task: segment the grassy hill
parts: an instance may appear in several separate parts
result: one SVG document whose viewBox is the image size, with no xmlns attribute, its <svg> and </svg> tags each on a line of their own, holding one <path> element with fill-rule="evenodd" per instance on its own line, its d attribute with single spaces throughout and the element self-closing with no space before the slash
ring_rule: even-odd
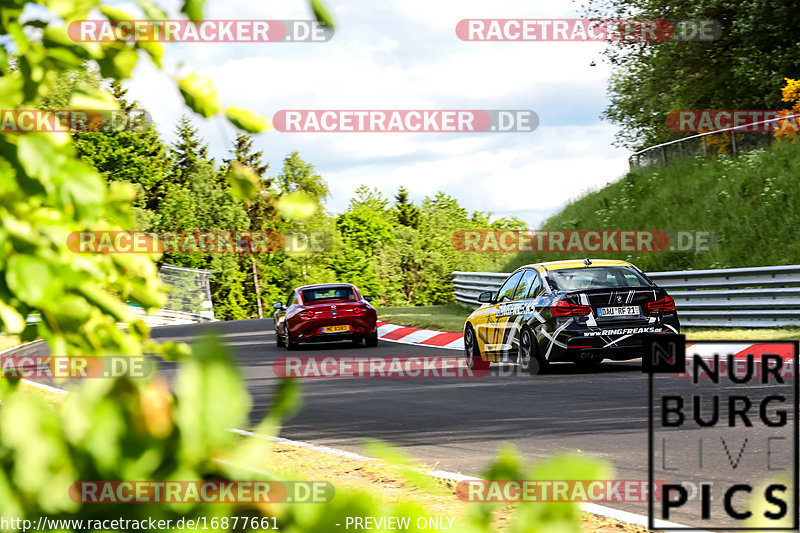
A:
<svg viewBox="0 0 800 533">
<path fill-rule="evenodd" d="M 548 219 L 542 229 L 553 230 L 682 230 L 711 231 L 716 234 L 717 246 L 711 251 L 697 252 L 619 253 L 518 253 L 502 270 L 508 271 L 527 263 L 590 256 L 629 260 L 646 271 L 800 264 L 800 142 L 794 143 L 776 143 L 770 148 L 747 153 L 736 159 L 721 157 L 680 161 L 667 166 L 634 170 L 618 181 L 571 203 L 561 212 Z"/>
</svg>

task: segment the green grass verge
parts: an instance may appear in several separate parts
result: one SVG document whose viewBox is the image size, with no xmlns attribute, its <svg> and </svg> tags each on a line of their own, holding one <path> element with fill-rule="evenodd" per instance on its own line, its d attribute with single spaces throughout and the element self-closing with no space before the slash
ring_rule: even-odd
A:
<svg viewBox="0 0 800 533">
<path fill-rule="evenodd" d="M 377 309 L 379 319 L 389 323 L 424 329 L 430 329 L 447 332 L 462 332 L 465 321 L 471 310 L 466 307 L 455 304 L 446 304 L 448 305 L 408 307 L 395 307 L 381 308 Z"/>
<path fill-rule="evenodd" d="M 800 221 L 800 182 L 797 178 L 800 165 L 800 143 L 776 143 L 770 148 L 746 153 L 735 159 L 727 157 L 689 159 L 672 163 L 668 166 L 633 170 L 620 180 L 576 200 L 546 221 L 541 230 L 691 230 L 715 232 L 717 240 L 717 248 L 706 252 L 594 253 L 589 256 L 628 260 L 647 272 L 696 269 L 800 264 L 800 242 L 795 233 Z M 554 260 L 584 258 L 585 253 L 520 253 L 500 271 L 509 272 L 523 264 Z"/>
<path fill-rule="evenodd" d="M 466 319 L 470 312 L 468 308 L 454 304 L 435 306 L 405 307 L 386 308 L 378 309 L 379 319 L 389 323 L 425 329 L 433 329 L 441 331 L 461 333 Z M 800 339 L 800 327 L 770 328 L 755 328 L 751 329 L 735 328 L 713 328 L 683 327 L 682 332 L 687 336 L 687 340 L 791 340 Z"/>
</svg>

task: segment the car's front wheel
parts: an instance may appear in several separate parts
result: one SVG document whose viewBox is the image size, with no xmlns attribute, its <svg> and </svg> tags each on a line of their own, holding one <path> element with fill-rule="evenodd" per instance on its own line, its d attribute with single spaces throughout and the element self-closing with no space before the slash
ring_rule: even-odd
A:
<svg viewBox="0 0 800 533">
<path fill-rule="evenodd" d="M 367 347 L 376 347 L 378 344 L 378 335 L 376 331 L 373 335 L 366 336 L 365 338 L 365 342 Z"/>
<path fill-rule="evenodd" d="M 521 371 L 528 374 L 533 375 L 541 374 L 546 368 L 547 362 L 539 357 L 538 350 L 533 333 L 531 329 L 525 327 L 521 333 L 518 357 L 518 363 Z"/>
<path fill-rule="evenodd" d="M 297 349 L 299 344 L 298 342 L 293 340 L 290 333 L 287 330 L 286 341 L 286 346 L 287 350 L 292 351 Z"/>
<path fill-rule="evenodd" d="M 283 338 L 280 333 L 281 332 L 276 331 L 276 346 L 279 347 L 285 347 L 285 342 Z"/>
<path fill-rule="evenodd" d="M 482 358 L 478 347 L 477 340 L 474 330 L 471 325 L 468 325 L 465 330 L 464 335 L 464 353 L 466 362 L 468 367 L 474 369 L 486 369 L 490 367 L 490 363 Z"/>
</svg>

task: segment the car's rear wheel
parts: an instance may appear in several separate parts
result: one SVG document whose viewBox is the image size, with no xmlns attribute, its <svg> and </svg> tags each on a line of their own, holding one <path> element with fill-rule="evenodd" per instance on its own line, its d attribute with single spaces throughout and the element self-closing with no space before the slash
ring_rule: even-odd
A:
<svg viewBox="0 0 800 533">
<path fill-rule="evenodd" d="M 464 337 L 464 349 L 465 359 L 468 367 L 474 369 L 486 369 L 490 367 L 490 363 L 482 358 L 479 350 L 475 333 L 471 325 L 468 325 L 465 330 Z"/>
<path fill-rule="evenodd" d="M 535 375 L 543 373 L 547 366 L 547 362 L 540 357 L 533 333 L 531 329 L 524 327 L 521 333 L 518 355 L 518 363 L 521 371 L 526 374 Z"/>
<path fill-rule="evenodd" d="M 358 346 L 361 344 L 362 338 L 362 337 L 358 335 L 354 335 L 351 341 L 354 346 Z"/>
<path fill-rule="evenodd" d="M 378 344 L 378 335 L 376 331 L 373 335 L 366 336 L 365 338 L 366 346 L 369 347 L 376 347 Z"/>
</svg>

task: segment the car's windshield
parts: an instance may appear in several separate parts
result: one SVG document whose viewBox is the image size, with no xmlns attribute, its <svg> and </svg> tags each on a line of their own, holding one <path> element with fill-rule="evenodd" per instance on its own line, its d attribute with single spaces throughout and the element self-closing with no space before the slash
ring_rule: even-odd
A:
<svg viewBox="0 0 800 533">
<path fill-rule="evenodd" d="M 303 300 L 306 304 L 318 302 L 324 300 L 330 300 L 334 299 L 339 300 L 348 300 L 355 301 L 356 299 L 355 293 L 352 288 L 344 286 L 342 287 L 327 287 L 302 290 Z"/>
<path fill-rule="evenodd" d="M 621 266 L 605 266 L 601 267 L 593 267 L 550 270 L 547 274 L 557 290 L 566 290 L 566 291 L 630 287 L 651 286 L 650 282 L 632 268 Z"/>
</svg>

